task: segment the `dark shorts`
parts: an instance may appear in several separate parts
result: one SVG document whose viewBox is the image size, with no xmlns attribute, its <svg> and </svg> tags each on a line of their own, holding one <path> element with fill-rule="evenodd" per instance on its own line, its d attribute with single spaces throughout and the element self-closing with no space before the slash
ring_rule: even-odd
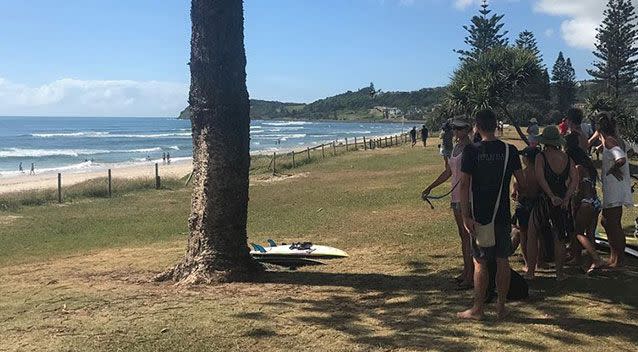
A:
<svg viewBox="0 0 638 352">
<path fill-rule="evenodd" d="M 472 253 L 474 258 L 479 261 L 501 259 L 505 259 L 511 256 L 514 252 L 511 240 L 511 224 L 495 224 L 495 246 L 491 247 L 479 247 L 473 237 L 472 240 Z"/>
<path fill-rule="evenodd" d="M 531 216 L 531 214 L 535 206 L 535 201 L 527 199 L 521 199 L 516 205 L 515 213 L 514 215 L 514 219 L 519 226 L 525 228 L 529 227 L 529 223 Z"/>
</svg>

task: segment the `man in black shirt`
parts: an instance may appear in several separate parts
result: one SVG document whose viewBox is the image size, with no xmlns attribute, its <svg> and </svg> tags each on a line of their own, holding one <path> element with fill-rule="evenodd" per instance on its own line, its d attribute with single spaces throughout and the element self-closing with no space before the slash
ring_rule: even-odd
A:
<svg viewBox="0 0 638 352">
<path fill-rule="evenodd" d="M 472 308 L 457 314 L 462 319 L 482 319 L 486 290 L 488 283 L 487 262 L 495 260 L 497 264 L 496 284 L 498 297 L 497 304 L 497 313 L 499 320 L 507 315 L 505 304 L 510 282 L 510 269 L 508 258 L 513 252 L 510 235 L 511 231 L 509 188 L 513 174 L 520 186 L 525 187 L 518 151 L 515 146 L 509 144 L 509 155 L 506 168 L 504 171 L 506 144 L 495 137 L 497 122 L 495 114 L 490 110 L 484 110 L 477 113 L 476 120 L 478 131 L 482 137 L 482 141 L 466 146 L 463 152 L 460 183 L 461 191 L 461 205 L 464 225 L 472 237 L 472 241 L 475 271 L 474 278 L 474 304 Z M 479 247 L 475 237 L 477 225 L 487 225 L 491 223 L 494 218 L 495 245 L 491 247 Z M 494 217 L 495 206 L 498 200 L 498 209 Z M 474 207 L 469 206 L 472 198 Z M 500 199 L 497 199 L 500 192 Z M 470 185 L 472 190 L 470 195 Z"/>
<path fill-rule="evenodd" d="M 416 127 L 415 125 L 409 133 L 411 138 L 411 146 L 413 147 L 416 145 L 417 141 L 417 134 Z"/>
<path fill-rule="evenodd" d="M 423 144 L 424 147 L 427 147 L 427 140 L 429 136 L 429 131 L 425 124 L 424 126 L 423 124 L 421 131 L 421 137 Z"/>
</svg>

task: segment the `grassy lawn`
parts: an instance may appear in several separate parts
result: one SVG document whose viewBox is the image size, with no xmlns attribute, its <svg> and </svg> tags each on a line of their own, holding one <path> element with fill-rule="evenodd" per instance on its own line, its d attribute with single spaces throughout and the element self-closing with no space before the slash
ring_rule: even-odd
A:
<svg viewBox="0 0 638 352">
<path fill-rule="evenodd" d="M 427 149 L 405 147 L 350 153 L 285 171 L 293 177 L 252 176 L 248 228 L 251 241 L 261 243 L 270 238 L 280 241 L 310 241 L 345 249 L 351 257 L 322 267 L 268 272 L 260 282 L 191 287 L 152 283 L 148 279 L 178 260 L 185 250 L 190 191 L 185 188 L 137 191 L 110 199 L 86 198 L 64 205 L 33 206 L 0 213 L 0 351 L 157 351 L 162 350 L 241 351 L 290 350 L 311 351 L 534 350 L 538 351 L 635 350 L 638 346 L 638 261 L 630 260 L 626 272 L 608 272 L 589 278 L 572 268 L 568 281 L 556 283 L 551 272 L 542 272 L 532 286 L 532 299 L 512 304 L 513 314 L 507 322 L 496 323 L 491 309 L 485 322 L 460 322 L 454 314 L 468 305 L 472 292 L 457 292 L 452 278 L 458 274 L 461 263 L 458 237 L 446 200 L 437 201 L 433 211 L 418 199 L 421 189 L 441 171 L 442 163 L 434 146 Z M 627 211 L 625 225 L 631 225 L 638 212 Z M 514 267 L 521 269 L 519 254 L 512 258 Z"/>
</svg>

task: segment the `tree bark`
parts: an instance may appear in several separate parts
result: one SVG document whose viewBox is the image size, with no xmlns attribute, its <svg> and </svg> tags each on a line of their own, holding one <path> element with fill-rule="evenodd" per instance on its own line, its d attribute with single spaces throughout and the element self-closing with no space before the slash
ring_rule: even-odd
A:
<svg viewBox="0 0 638 352">
<path fill-rule="evenodd" d="M 246 62 L 243 29 L 243 2 L 239 0 L 192 0 L 191 14 L 192 28 L 190 69 L 191 79 L 189 102 L 192 112 L 193 168 L 193 189 L 189 222 L 189 235 L 187 251 L 182 261 L 173 268 L 157 276 L 157 280 L 170 280 L 190 284 L 250 280 L 264 270 L 249 254 L 246 234 L 250 160 L 249 147 L 249 99 L 246 84 Z"/>
</svg>

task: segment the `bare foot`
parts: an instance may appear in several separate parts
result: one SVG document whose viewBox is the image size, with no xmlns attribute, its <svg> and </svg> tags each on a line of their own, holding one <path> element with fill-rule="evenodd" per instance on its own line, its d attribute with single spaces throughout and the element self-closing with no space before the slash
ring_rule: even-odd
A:
<svg viewBox="0 0 638 352">
<path fill-rule="evenodd" d="M 465 311 L 457 313 L 457 317 L 461 319 L 474 320 L 482 320 L 483 318 L 483 312 L 478 310 L 474 308 L 472 308 Z"/>
<path fill-rule="evenodd" d="M 620 263 L 610 263 L 607 267 L 612 270 L 624 270 L 624 264 Z"/>
</svg>

